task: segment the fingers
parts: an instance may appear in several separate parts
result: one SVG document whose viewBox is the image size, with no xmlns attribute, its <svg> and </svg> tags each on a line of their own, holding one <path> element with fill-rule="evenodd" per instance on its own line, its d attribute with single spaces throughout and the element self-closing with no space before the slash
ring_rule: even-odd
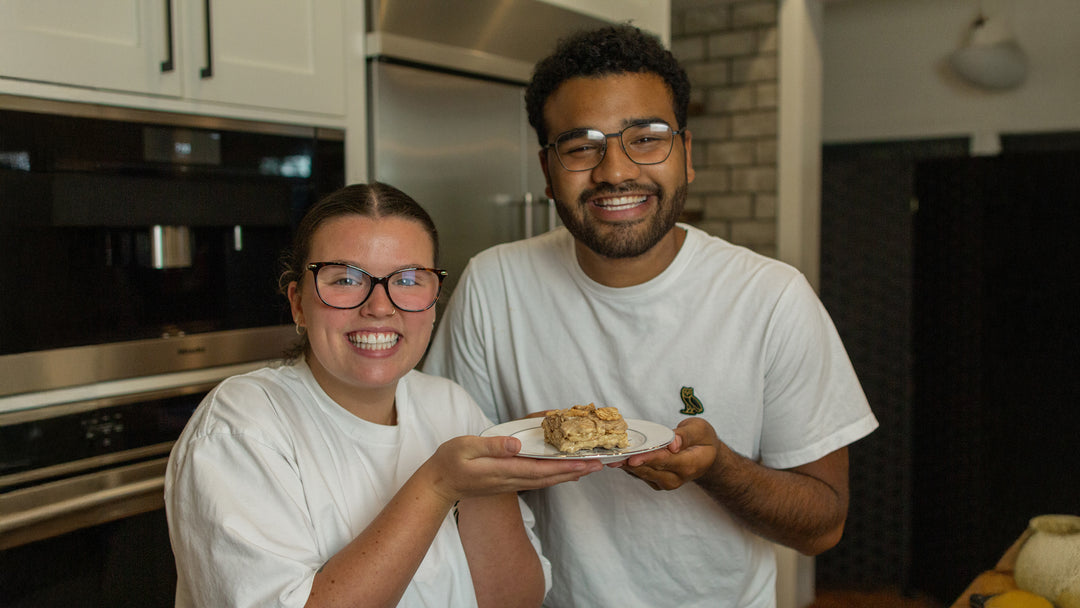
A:
<svg viewBox="0 0 1080 608">
<path fill-rule="evenodd" d="M 603 465 L 595 461 L 577 461 L 555 462 L 533 461 L 529 459 L 520 459 L 527 461 L 525 469 L 517 480 L 521 490 L 546 488 L 564 482 L 576 481 L 589 474 L 603 469 Z"/>
<path fill-rule="evenodd" d="M 690 418 L 682 420 L 674 430 L 675 436 L 667 448 L 631 456 L 621 468 L 642 480 L 655 490 L 672 490 L 694 481 L 707 472 L 715 460 L 719 441 L 713 428 L 707 421 L 697 418 Z"/>
<path fill-rule="evenodd" d="M 531 490 L 549 487 L 561 483 L 580 480 L 580 478 L 603 468 L 599 462 L 574 461 L 548 461 L 523 458 L 511 458 L 509 459 L 489 459 L 483 463 L 473 479 L 474 487 L 482 493 L 505 492 Z"/>
<path fill-rule="evenodd" d="M 710 424 L 705 420 L 698 418 L 688 418 L 681 421 L 674 430 L 676 437 L 676 441 L 679 442 L 679 449 L 712 441 L 715 437 L 715 432 Z"/>
<path fill-rule="evenodd" d="M 464 495 L 476 496 L 543 488 L 569 481 L 575 481 L 604 467 L 599 461 L 566 460 L 558 459 L 549 460 L 517 457 L 521 449 L 521 442 L 516 438 L 506 436 L 491 437 L 465 436 L 449 440 L 438 452 L 445 452 L 446 458 L 439 460 L 444 468 L 445 478 Z"/>
<path fill-rule="evenodd" d="M 625 471 L 647 483 L 653 490 L 662 491 L 668 491 L 676 489 L 683 485 L 688 481 L 675 471 L 669 471 L 659 467 L 664 465 L 658 465 L 658 467 L 645 466 L 641 467 L 624 467 Z"/>
<path fill-rule="evenodd" d="M 669 444 L 668 449 L 658 449 L 648 452 L 631 455 L 627 460 L 623 461 L 623 464 L 633 467 L 641 466 L 660 459 L 667 459 L 671 457 L 675 451 L 669 451 L 672 444 Z M 680 439 L 676 436 L 674 443 Z"/>
</svg>

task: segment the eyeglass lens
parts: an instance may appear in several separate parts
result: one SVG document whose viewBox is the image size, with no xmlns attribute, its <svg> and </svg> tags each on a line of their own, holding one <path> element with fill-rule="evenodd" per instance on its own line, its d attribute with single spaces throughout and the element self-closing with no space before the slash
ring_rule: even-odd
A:
<svg viewBox="0 0 1080 608">
<path fill-rule="evenodd" d="M 318 267 L 315 276 L 316 290 L 321 300 L 330 307 L 345 309 L 356 308 L 368 299 L 376 284 L 382 283 L 385 287 L 392 304 L 400 310 L 411 312 L 426 310 L 434 304 L 438 297 L 441 287 L 440 277 L 436 272 L 426 269 L 405 269 L 381 278 L 374 277 L 360 269 L 342 264 L 327 264 Z"/>
<path fill-rule="evenodd" d="M 668 124 L 662 123 L 644 123 L 629 126 L 618 134 L 606 134 L 596 129 L 577 129 L 559 135 L 555 142 L 554 147 L 560 161 L 567 170 L 580 171 L 592 169 L 599 165 L 606 151 L 608 137 L 619 136 L 623 148 L 628 157 L 637 164 L 645 165 L 662 163 L 666 160 L 671 151 L 675 134 Z"/>
</svg>

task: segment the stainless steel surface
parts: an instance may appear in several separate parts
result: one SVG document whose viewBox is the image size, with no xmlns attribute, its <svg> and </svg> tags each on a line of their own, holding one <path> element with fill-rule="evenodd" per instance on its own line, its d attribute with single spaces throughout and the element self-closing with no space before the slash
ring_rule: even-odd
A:
<svg viewBox="0 0 1080 608">
<path fill-rule="evenodd" d="M 163 507 L 164 474 L 168 459 L 166 457 L 108 469 L 100 472 L 25 488 L 0 495 L 0 550 L 16 546 Z"/>
<path fill-rule="evenodd" d="M 368 56 L 383 56 L 525 82 L 529 78 L 533 64 L 548 52 L 560 37 L 574 30 L 598 26 L 605 22 L 587 15 L 535 0 L 473 0 L 454 2 L 442 0 L 371 0 L 369 4 L 368 35 Z"/>
<path fill-rule="evenodd" d="M 31 468 L 12 467 L 15 472 L 0 476 L 0 550 L 63 534 L 72 531 L 162 508 L 164 475 L 169 454 L 186 417 L 176 418 L 176 410 L 168 410 L 164 405 L 169 399 L 199 399 L 217 383 L 213 381 L 133 394 L 112 396 L 0 414 L 0 429 L 24 428 L 31 423 L 33 431 L 21 430 L 7 436 L 17 443 L 5 452 L 14 460 L 0 464 L 14 465 L 31 455 L 25 446 L 32 441 L 59 449 L 70 447 L 55 444 L 59 441 L 89 442 L 90 438 L 76 437 L 66 430 L 37 424 L 76 417 L 86 422 L 104 418 L 99 428 L 94 421 L 78 434 L 107 432 L 105 420 L 113 419 L 112 434 L 102 435 L 116 438 L 114 451 L 66 451 L 65 459 L 40 462 Z M 148 412 L 150 421 L 173 417 L 167 428 L 176 430 L 163 436 L 164 441 L 140 443 L 148 428 L 138 425 L 137 417 L 109 415 L 126 406 Z M 125 431 L 136 433 L 125 442 L 121 437 Z M 124 426 L 135 424 L 138 428 L 125 430 L 118 426 L 121 420 Z M 25 436 L 27 444 L 18 444 Z"/>
<path fill-rule="evenodd" d="M 140 340 L 31 352 L 0 356 L 0 397 L 34 391 L 40 391 L 91 384 L 98 382 L 248 362 L 276 359 L 297 337 L 291 324 L 256 328 L 204 333 L 187 336 L 179 335 L 147 340 Z"/>
<path fill-rule="evenodd" d="M 0 477 L 0 492 L 8 487 L 27 486 L 36 482 L 63 477 L 71 477 L 82 472 L 114 466 L 121 466 L 125 463 L 134 460 L 140 460 L 155 456 L 168 456 L 174 442 L 169 441 L 121 452 L 111 453 L 99 456 L 26 471 Z"/>
<path fill-rule="evenodd" d="M 344 138 L 344 130 L 290 124 L 253 121 L 220 117 L 147 110 L 104 105 L 61 101 L 4 94 L 0 94 L 0 109 L 111 120 L 118 120 L 136 123 L 167 124 L 182 127 L 228 130 L 277 135 L 302 136 L 316 136 L 321 139 L 340 140 Z"/>
<path fill-rule="evenodd" d="M 151 403 L 169 398 L 193 395 L 200 396 L 212 389 L 220 380 L 231 375 L 230 371 L 222 370 L 211 380 L 157 389 L 143 389 L 138 392 L 112 395 L 78 401 L 55 404 L 39 404 L 35 407 L 6 412 L 0 409 L 0 428 L 96 411 L 128 404 Z M 172 445 L 170 441 L 95 456 L 0 476 L 0 493 L 7 489 L 62 476 L 71 476 L 87 471 L 167 454 Z"/>
<path fill-rule="evenodd" d="M 368 25 L 370 158 L 369 176 L 394 185 L 418 200 L 432 216 L 440 232 L 441 264 L 450 274 L 439 302 L 445 305 L 469 259 L 484 248 L 500 243 L 529 237 L 557 226 L 553 204 L 545 196 L 545 183 L 537 157 L 539 146 L 525 114 L 523 92 L 535 62 L 547 54 L 560 38 L 579 29 L 595 27 L 606 23 L 596 18 L 535 0 L 477 0 L 469 2 L 370 0 Z"/>
<path fill-rule="evenodd" d="M 449 271 L 441 301 L 446 302 L 470 257 L 488 246 L 526 236 L 524 229 L 524 193 L 537 190 L 542 197 L 542 175 L 533 155 L 525 119 L 521 86 L 383 62 L 371 64 L 373 176 L 380 181 L 397 186 L 421 203 L 433 218 L 441 236 L 440 265 Z"/>
<path fill-rule="evenodd" d="M 113 313 L 123 307 L 99 304 L 114 301 L 142 302 L 127 293 L 86 293 L 86 311 L 101 307 L 100 317 L 110 320 L 66 342 L 53 336 L 38 343 L 24 337 L 0 336 L 7 354 L 0 354 L 0 413 L 18 408 L 8 399 L 86 385 L 88 396 L 95 396 L 96 384 L 278 359 L 296 337 L 291 325 L 272 325 L 283 320 L 277 312 L 265 315 L 258 327 L 238 329 L 253 320 L 237 312 L 231 320 L 213 297 L 200 299 L 219 307 L 209 312 L 194 312 L 192 318 L 156 319 L 153 299 L 144 310 L 133 304 L 121 311 L 133 316 L 112 324 Z M 63 212 L 74 227 L 64 238 L 75 244 L 89 242 L 91 231 L 102 225 L 128 227 L 122 212 L 98 214 L 98 209 L 139 209 L 140 216 L 130 235 L 108 233 L 102 261 L 92 261 L 90 267 L 113 266 L 114 239 L 146 236 L 156 247 L 147 246 L 145 260 L 138 257 L 143 251 L 133 246 L 132 261 L 118 261 L 116 282 L 133 291 L 156 289 L 162 273 L 146 275 L 145 283 L 134 269 L 137 264 L 171 270 L 193 266 L 194 261 L 208 259 L 198 248 L 206 245 L 194 230 L 220 218 L 199 216 L 197 211 L 209 207 L 194 199 L 205 194 L 197 188 L 173 188 L 167 171 L 150 179 L 140 175 L 125 182 L 132 186 L 122 197 L 113 190 L 79 188 L 98 167 L 95 158 L 84 165 L 73 163 L 53 172 L 64 177 L 64 187 L 44 184 L 48 171 L 30 172 L 20 181 L 5 182 L 23 203 L 62 189 L 65 193 Z M 263 136 L 289 136 L 302 141 L 311 139 L 343 141 L 344 131 L 316 127 L 58 101 L 0 94 L 0 109 L 58 116 L 57 124 L 67 117 L 249 134 L 254 142 L 263 141 Z M 299 203 L 280 194 L 276 207 L 260 206 L 261 199 L 243 201 L 239 218 L 252 220 L 241 227 L 241 221 L 222 222 L 222 229 L 231 231 L 230 250 L 258 252 L 268 249 L 258 232 L 244 232 L 249 225 L 263 229 L 268 214 L 287 231 L 288 205 Z M 164 218 L 153 217 L 156 195 L 165 191 L 184 201 L 184 205 L 160 203 Z M 48 237 L 69 229 L 54 217 L 52 223 Z M 265 266 L 272 269 L 277 263 L 277 252 L 265 255 Z M 62 301 L 79 307 L 80 296 L 66 293 Z M 150 239 L 155 224 L 161 224 L 161 239 Z M 258 187 L 240 191 L 248 197 L 263 193 Z M 210 182 L 176 179 L 178 185 L 202 184 Z M 248 182 L 218 177 L 223 185 Z M 91 251 L 88 245 L 73 245 L 73 251 Z M 4 315 L 10 324 L 21 316 Z M 159 327 L 158 338 L 146 330 Z M 64 244 L 58 236 L 50 245 Z M 189 223 L 185 214 L 197 216 Z M 229 297 L 243 298 L 242 292 Z"/>
</svg>

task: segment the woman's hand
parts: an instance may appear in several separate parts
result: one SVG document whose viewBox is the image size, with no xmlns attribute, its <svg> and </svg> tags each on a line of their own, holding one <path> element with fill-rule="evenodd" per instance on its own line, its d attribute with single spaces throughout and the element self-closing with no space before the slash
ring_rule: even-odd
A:
<svg viewBox="0 0 1080 608">
<path fill-rule="evenodd" d="M 600 470 L 603 466 L 597 461 L 565 460 L 546 460 L 516 457 L 522 446 L 518 439 L 506 436 L 492 437 L 463 436 L 449 440 L 441 445 L 421 469 L 429 467 L 434 489 L 447 500 L 456 501 L 462 498 L 482 496 L 542 488 L 568 481 L 575 481 L 588 474 Z"/>
</svg>

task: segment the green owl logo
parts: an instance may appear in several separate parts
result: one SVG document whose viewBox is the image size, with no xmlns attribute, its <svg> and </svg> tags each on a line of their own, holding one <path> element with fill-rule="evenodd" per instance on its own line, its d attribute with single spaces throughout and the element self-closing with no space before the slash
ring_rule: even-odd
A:
<svg viewBox="0 0 1080 608">
<path fill-rule="evenodd" d="M 688 415 L 697 415 L 703 413 L 704 407 L 699 398 L 695 396 L 693 387 L 682 387 L 680 391 L 680 398 L 684 406 L 680 413 Z"/>
</svg>

